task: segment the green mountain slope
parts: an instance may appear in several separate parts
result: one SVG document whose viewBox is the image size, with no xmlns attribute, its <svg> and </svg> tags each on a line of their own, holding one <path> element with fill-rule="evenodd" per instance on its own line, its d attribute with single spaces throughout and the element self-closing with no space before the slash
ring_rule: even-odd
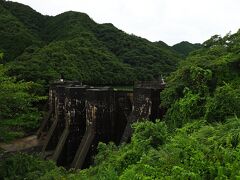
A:
<svg viewBox="0 0 240 180">
<path fill-rule="evenodd" d="M 90 34 L 86 33 L 82 33 L 81 37 L 77 37 L 70 40 L 59 41 L 55 41 L 42 48 L 35 48 L 34 52 L 26 50 L 23 55 L 17 58 L 17 60 L 9 63 L 10 69 L 10 73 L 17 75 L 18 79 L 33 80 L 42 83 L 43 80 L 45 85 L 49 80 L 59 79 L 61 73 L 65 79 L 81 80 L 85 82 L 93 84 L 97 83 L 100 84 L 104 84 L 108 83 L 113 84 L 116 82 L 121 84 L 125 84 L 130 82 L 134 79 L 133 74 L 133 69 L 126 64 L 122 63 L 98 41 L 94 41 L 97 39 Z M 30 64 L 30 66 L 26 65 Z"/>
<path fill-rule="evenodd" d="M 210 122 L 223 122 L 229 116 L 240 116 L 240 37 L 240 30 L 234 34 L 228 34 L 223 37 L 216 35 L 204 42 L 202 48 L 192 53 L 183 61 L 181 63 L 177 71 L 173 72 L 168 79 L 168 87 L 162 92 L 162 105 L 168 108 L 165 120 L 173 127 L 180 127 L 187 122 L 191 121 L 194 119 L 204 118 Z"/>
<path fill-rule="evenodd" d="M 96 29 L 96 35 L 98 39 L 102 41 L 109 50 L 113 53 L 124 63 L 129 64 L 136 70 L 137 74 L 137 78 L 145 80 L 148 79 L 152 79 L 162 74 L 167 74 L 175 69 L 179 57 L 176 52 L 170 51 L 166 51 L 164 46 L 160 46 L 150 42 L 145 39 L 132 35 L 131 36 L 119 30 L 110 24 L 99 25 Z"/>
<path fill-rule="evenodd" d="M 43 16 L 39 13 L 34 10 L 28 6 L 18 3 L 9 1 L 8 2 L 2 3 L 0 4 L 6 9 L 22 23 L 26 26 L 26 28 L 30 30 L 34 35 L 38 37 L 39 41 L 42 37 L 41 36 L 43 28 L 44 28 L 45 22 L 46 19 L 50 17 L 46 16 Z"/>
<path fill-rule="evenodd" d="M 0 30 L 0 50 L 2 50 L 5 54 L 5 59 L 9 60 L 10 59 L 14 59 L 22 53 L 24 49 L 33 44 L 39 43 L 38 42 L 38 40 L 36 36 L 26 27 L 24 25 L 18 18 L 14 16 L 6 9 L 0 4 L 0 25 L 1 23 Z"/>
<path fill-rule="evenodd" d="M 157 43 L 153 43 L 145 39 L 132 35 L 127 34 L 110 24 L 97 24 L 87 14 L 70 11 L 63 13 L 54 17 L 41 15 L 27 6 L 18 3 L 6 1 L 0 1 L 0 6 L 3 10 L 0 13 L 0 23 L 7 27 L 1 30 L 0 37 L 4 40 L 0 42 L 0 48 L 5 54 L 5 61 L 9 62 L 8 65 L 10 75 L 16 76 L 20 79 L 35 81 L 47 84 L 51 81 L 57 79 L 62 75 L 67 79 L 72 80 L 80 80 L 86 83 L 95 84 L 129 84 L 136 80 L 150 80 L 158 77 L 161 75 L 166 75 L 175 70 L 180 58 L 176 52 L 164 44 Z M 13 31 L 19 32 L 14 35 Z M 11 22 L 17 24 L 12 26 Z"/>
<path fill-rule="evenodd" d="M 190 43 L 186 41 L 182 41 L 184 42 L 181 42 L 172 46 L 173 49 L 184 57 L 186 57 L 192 52 L 201 48 L 202 46 L 202 45 L 198 43 L 194 44 Z"/>
</svg>

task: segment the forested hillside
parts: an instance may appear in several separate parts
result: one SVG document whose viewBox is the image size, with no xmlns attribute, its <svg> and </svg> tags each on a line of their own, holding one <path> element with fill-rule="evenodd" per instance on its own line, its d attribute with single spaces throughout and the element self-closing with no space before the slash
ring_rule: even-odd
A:
<svg viewBox="0 0 240 180">
<path fill-rule="evenodd" d="M 86 14 L 72 11 L 66 12 L 56 16 L 44 16 L 34 10 L 28 6 L 15 2 L 0 0 L 0 51 L 1 55 L 0 59 L 1 89 L 0 121 L 1 136 L 0 141 L 7 141 L 33 132 L 38 126 L 40 118 L 39 106 L 42 106 L 43 95 L 45 96 L 50 82 L 62 77 L 68 80 L 80 80 L 87 84 L 100 85 L 132 85 L 135 80 L 149 80 L 157 78 L 161 75 L 166 75 L 176 69 L 177 65 L 180 60 L 180 56 L 165 43 L 153 43 L 136 36 L 127 34 L 110 24 L 97 24 Z"/>
<path fill-rule="evenodd" d="M 170 46 L 153 43 L 145 39 L 132 35 L 127 34 L 110 24 L 96 24 L 87 14 L 69 11 L 54 17 L 50 16 L 44 16 L 27 6 L 15 2 L 0 0 L 0 23 L 2 28 L 0 30 L 0 50 L 4 52 L 4 62 L 9 66 L 9 74 L 28 81 L 33 81 L 45 85 L 51 81 L 57 79 L 62 75 L 65 79 L 74 80 L 80 80 L 89 84 L 131 84 L 136 80 L 150 80 L 158 77 L 161 75 L 167 75 L 175 69 L 181 57 Z"/>
<path fill-rule="evenodd" d="M 204 118 L 212 122 L 223 122 L 229 116 L 239 115 L 240 111 L 239 107 L 240 99 L 240 57 L 240 31 L 232 35 L 230 33 L 223 37 L 216 35 L 203 43 L 204 47 L 194 52 L 183 61 L 181 63 L 177 71 L 171 74 L 168 80 L 168 87 L 162 92 L 162 105 L 169 109 L 168 110 L 165 120 L 175 127 L 180 127 L 186 120 L 191 122 L 191 119 Z"/>
<path fill-rule="evenodd" d="M 198 43 L 194 44 L 190 43 L 186 41 L 182 41 L 184 42 L 181 42 L 172 46 L 173 49 L 181 55 L 183 56 L 181 57 L 187 57 L 190 53 L 199 49 L 203 46 L 202 45 Z"/>
<path fill-rule="evenodd" d="M 20 137 L 35 131 L 38 126 L 41 113 L 39 107 L 42 101 L 46 100 L 45 94 L 46 86 L 50 81 L 57 79 L 62 75 L 67 79 L 80 80 L 86 83 L 95 84 L 128 84 L 136 80 L 149 80 L 157 77 L 162 74 L 168 76 L 166 80 L 166 87 L 161 93 L 161 106 L 167 111 L 163 119 L 153 122 L 143 119 L 133 125 L 134 132 L 130 143 L 117 146 L 112 143 L 107 144 L 99 143 L 98 152 L 91 167 L 84 170 L 67 170 L 61 167 L 57 167 L 54 162 L 41 159 L 38 155 L 14 154 L 3 155 L 0 148 L 0 179 L 124 179 L 239 179 L 240 175 L 240 46 L 240 30 L 234 34 L 228 34 L 223 37 L 215 35 L 201 45 L 184 42 L 176 45 L 172 48 L 161 41 L 152 43 L 142 38 L 127 34 L 110 24 L 97 24 L 85 14 L 74 12 L 67 12 L 54 17 L 44 16 L 27 6 L 9 1 L 0 0 L 0 142 L 7 141 Z"/>
<path fill-rule="evenodd" d="M 203 47 L 186 58 L 175 72 L 171 74 L 167 80 L 167 86 L 162 95 L 162 105 L 168 109 L 166 115 L 163 119 L 152 122 L 145 120 L 134 124 L 134 133 L 130 143 L 122 145 L 118 147 L 111 143 L 107 145 L 100 142 L 94 165 L 87 169 L 79 171 L 68 171 L 62 168 L 56 167 L 53 162 L 42 160 L 38 157 L 19 154 L 7 158 L 0 163 L 0 170 L 2 177 L 35 179 L 40 177 L 40 179 L 49 179 L 53 178 L 58 179 L 64 178 L 69 179 L 237 179 L 240 175 L 240 136 L 239 136 L 240 124 L 240 31 L 232 35 L 228 33 L 225 37 L 215 36 L 203 43 Z"/>
</svg>

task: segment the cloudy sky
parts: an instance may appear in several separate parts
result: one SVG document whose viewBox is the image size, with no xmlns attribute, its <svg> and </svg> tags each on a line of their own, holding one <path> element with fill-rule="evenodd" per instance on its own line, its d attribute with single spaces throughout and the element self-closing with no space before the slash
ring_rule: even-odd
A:
<svg viewBox="0 0 240 180">
<path fill-rule="evenodd" d="M 118 28 L 128 33 L 146 38 L 151 41 L 157 41 L 161 40 L 170 45 L 186 40 L 195 43 L 205 41 L 213 35 L 218 34 L 224 35 L 230 31 L 235 32 L 240 28 L 240 0 L 13 0 L 28 5 L 39 12 L 46 15 L 56 15 L 65 11 L 72 10 L 86 13 L 98 23 L 112 23 Z"/>
</svg>

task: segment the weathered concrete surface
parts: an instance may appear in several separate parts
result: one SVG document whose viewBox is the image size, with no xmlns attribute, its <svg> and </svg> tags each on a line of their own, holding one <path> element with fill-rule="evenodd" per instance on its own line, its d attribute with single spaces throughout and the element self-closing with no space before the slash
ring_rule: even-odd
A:
<svg viewBox="0 0 240 180">
<path fill-rule="evenodd" d="M 86 111 L 86 131 L 75 156 L 71 166 L 73 168 L 81 168 L 89 166 L 92 162 L 92 158 L 96 151 L 97 146 L 98 142 L 108 142 L 113 139 L 114 109 L 114 93 L 112 88 L 97 88 L 93 89 L 88 89 L 86 92 L 86 105 L 85 103 Z"/>
<path fill-rule="evenodd" d="M 85 98 L 86 90 L 87 86 L 81 86 L 77 87 L 67 87 L 66 89 L 66 93 L 64 109 L 65 119 L 65 127 L 54 152 L 52 159 L 56 161 L 58 165 L 62 165 L 69 166 L 73 160 L 74 156 L 86 130 L 86 119 L 85 102 L 86 96 Z"/>
<path fill-rule="evenodd" d="M 147 119 L 153 121 L 158 118 L 162 118 L 163 114 L 164 113 L 160 107 L 160 93 L 163 89 L 165 84 L 160 83 L 162 82 L 157 81 L 154 81 L 150 82 L 140 82 L 136 84 L 135 85 L 133 93 L 133 106 L 132 113 L 128 116 L 127 120 L 127 124 L 125 128 L 124 132 L 122 136 L 121 143 L 125 142 L 129 142 L 132 134 L 132 124 L 143 119 Z"/>
</svg>

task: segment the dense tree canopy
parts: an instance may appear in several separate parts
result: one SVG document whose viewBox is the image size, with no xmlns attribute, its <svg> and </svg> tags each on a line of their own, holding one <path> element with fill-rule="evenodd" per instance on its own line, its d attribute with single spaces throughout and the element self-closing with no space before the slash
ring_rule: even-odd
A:
<svg viewBox="0 0 240 180">
<path fill-rule="evenodd" d="M 38 127 L 40 116 L 38 109 L 33 104 L 45 98 L 37 95 L 38 91 L 39 85 L 32 82 L 22 82 L 24 81 L 17 82 L 15 78 L 9 77 L 5 74 L 6 70 L 2 64 L 0 64 L 0 123 L 0 141 L 7 141 L 13 139 L 17 137 L 22 137 L 26 133 L 30 132 L 34 130 Z"/>
<path fill-rule="evenodd" d="M 7 1 L 1 1 L 0 6 L 0 23 L 4 24 L 4 28 L 0 30 L 0 36 L 1 40 L 0 47 L 4 52 L 5 56 L 4 60 L 8 62 L 9 71 L 10 75 L 14 75 L 20 80 L 29 80 L 46 85 L 50 81 L 58 79 L 62 73 L 66 79 L 73 80 L 80 80 L 89 84 L 131 84 L 136 80 L 150 80 L 158 77 L 161 75 L 166 75 L 175 70 L 180 56 L 170 47 L 165 44 L 149 42 L 145 39 L 128 34 L 118 29 L 111 24 L 96 24 L 87 14 L 70 11 L 63 13 L 54 17 L 50 16 L 44 16 L 31 9 L 30 7 L 18 3 Z"/>
<path fill-rule="evenodd" d="M 183 56 L 181 57 L 186 57 L 192 52 L 201 48 L 203 46 L 199 43 L 193 44 L 186 41 L 182 41 L 184 42 L 181 42 L 172 46 L 173 49 L 177 52 Z"/>
<path fill-rule="evenodd" d="M 171 74 L 168 80 L 167 88 L 162 92 L 162 105 L 169 109 L 168 110 L 165 118 L 172 126 L 175 122 L 176 127 L 180 127 L 183 121 L 188 121 L 192 119 L 201 118 L 205 117 L 209 121 L 223 121 L 228 116 L 240 115 L 239 107 L 240 81 L 240 30 L 236 34 L 227 34 L 225 37 L 215 36 L 203 43 L 204 47 L 194 52 L 181 63 L 177 71 Z"/>
</svg>

